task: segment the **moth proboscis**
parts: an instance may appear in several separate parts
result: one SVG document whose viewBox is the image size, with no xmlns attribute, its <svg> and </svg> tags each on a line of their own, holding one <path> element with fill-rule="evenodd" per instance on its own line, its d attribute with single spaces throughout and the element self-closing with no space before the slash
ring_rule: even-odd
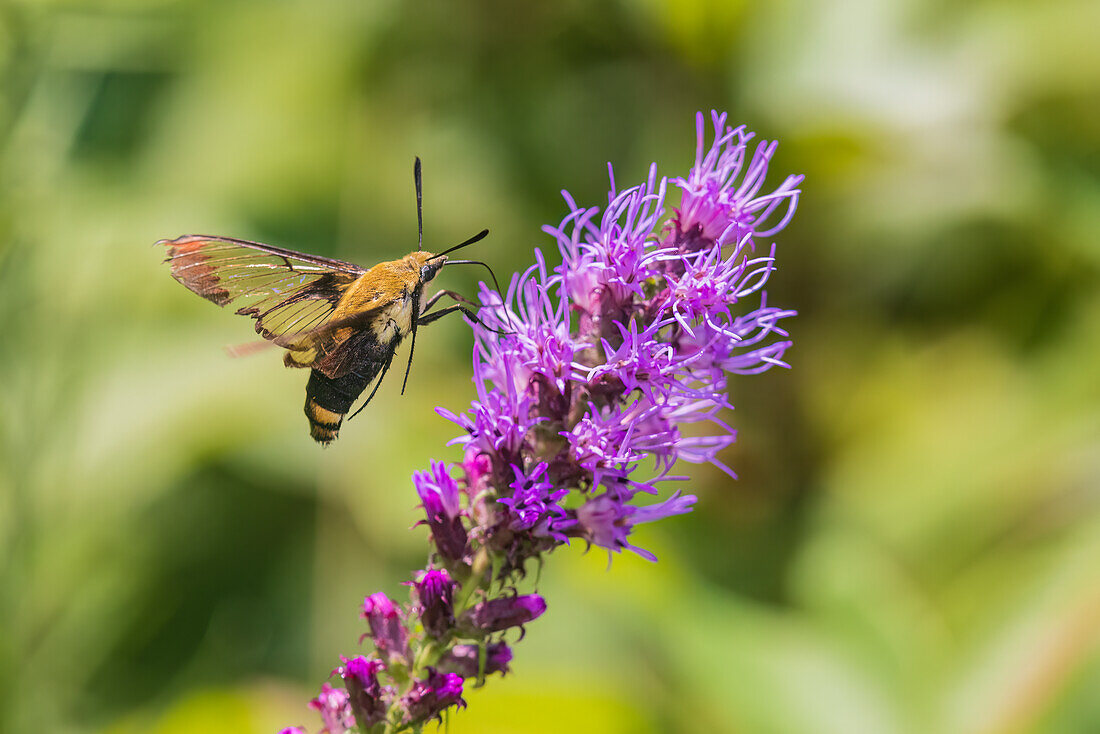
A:
<svg viewBox="0 0 1100 734">
<path fill-rule="evenodd" d="M 424 301 L 423 292 L 446 263 L 490 266 L 476 260 L 448 260 L 448 254 L 484 239 L 488 229 L 438 254 L 423 251 L 422 187 L 420 158 L 414 164 L 418 227 L 418 249 L 400 259 L 379 263 L 368 270 L 352 263 L 229 237 L 190 234 L 156 243 L 165 247 L 172 277 L 193 292 L 220 306 L 241 302 L 236 313 L 254 318 L 256 331 L 268 341 L 285 349 L 284 365 L 312 370 L 306 386 L 305 410 L 313 439 L 325 445 L 332 443 L 352 405 L 373 381 L 373 388 L 359 411 L 371 401 L 392 363 L 395 352 L 404 338 L 411 334 L 409 358 L 402 387 L 403 394 L 411 367 L 417 328 L 459 311 L 477 323 L 472 302 L 451 290 L 442 290 Z M 457 302 L 430 312 L 443 296 Z"/>
</svg>

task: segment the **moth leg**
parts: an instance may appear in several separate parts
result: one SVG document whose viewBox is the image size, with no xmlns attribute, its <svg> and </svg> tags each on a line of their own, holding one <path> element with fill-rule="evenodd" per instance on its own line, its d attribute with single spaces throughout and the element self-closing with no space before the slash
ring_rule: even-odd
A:
<svg viewBox="0 0 1100 734">
<path fill-rule="evenodd" d="M 470 309 L 461 305 L 452 305 L 429 314 L 422 314 L 417 321 L 418 325 L 428 325 L 449 314 L 460 311 L 464 313 L 469 319 L 480 325 L 484 326 L 475 313 Z"/>
<path fill-rule="evenodd" d="M 443 290 L 434 294 L 428 299 L 424 303 L 421 309 L 421 315 L 427 311 L 449 292 Z"/>
<path fill-rule="evenodd" d="M 438 302 L 442 297 L 447 296 L 454 300 L 468 305 L 477 308 L 478 305 L 461 294 L 450 290 L 441 290 L 430 297 L 422 306 L 421 311 L 422 315 Z"/>
<path fill-rule="evenodd" d="M 429 314 L 422 315 L 417 322 L 418 325 L 427 325 L 451 313 L 458 312 L 464 313 L 467 318 L 488 330 L 500 334 L 506 334 L 510 333 L 491 328 L 485 325 L 472 310 L 462 305 L 455 304 Z"/>
</svg>

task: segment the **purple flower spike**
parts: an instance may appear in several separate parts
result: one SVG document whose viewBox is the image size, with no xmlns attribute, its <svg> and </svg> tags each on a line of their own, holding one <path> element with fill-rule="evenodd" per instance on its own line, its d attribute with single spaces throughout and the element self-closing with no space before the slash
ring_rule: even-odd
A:
<svg viewBox="0 0 1100 734">
<path fill-rule="evenodd" d="M 485 633 L 495 632 L 526 624 L 542 615 L 547 607 L 545 600 L 539 594 L 533 594 L 487 600 L 479 603 L 470 610 L 467 620 L 471 627 Z"/>
<path fill-rule="evenodd" d="M 399 607 L 381 593 L 367 597 L 363 608 L 380 661 L 351 661 L 342 669 L 348 692 L 327 689 L 315 702 L 332 734 L 343 734 L 357 716 L 361 728 L 382 720 L 389 729 L 414 730 L 449 707 L 462 706 L 463 681 L 508 671 L 513 651 L 502 639 L 508 630 L 528 624 L 546 612 L 546 602 L 526 575 L 557 548 L 577 539 L 615 554 L 628 550 L 654 562 L 654 554 L 632 543 L 637 526 L 692 511 L 694 495 L 662 491 L 682 462 L 710 464 L 737 478 L 722 458 L 738 434 L 730 424 L 730 380 L 784 366 L 792 342 L 786 326 L 796 312 L 770 304 L 764 287 L 778 270 L 774 237 L 788 225 L 798 205 L 802 175 L 789 175 L 777 185 L 765 183 L 777 149 L 775 141 L 757 141 L 745 127 L 728 126 L 726 114 L 696 117 L 697 148 L 693 167 L 679 178 L 662 176 L 655 163 L 637 185 L 620 187 L 609 164 L 610 189 L 604 206 L 588 206 L 562 191 L 567 210 L 558 225 L 544 227 L 561 257 L 556 266 L 536 247 L 532 265 L 511 277 L 503 294 L 481 282 L 472 363 L 476 399 L 464 411 L 436 410 L 461 430 L 452 442 L 463 454 L 412 476 L 434 547 L 425 570 L 413 574 L 411 603 Z M 680 189 L 679 208 L 666 206 L 670 186 Z"/>
<path fill-rule="evenodd" d="M 454 646 L 448 654 L 441 659 L 439 667 L 443 671 L 456 673 L 465 678 L 474 678 L 479 676 L 479 666 L 480 646 L 468 644 L 459 644 Z M 487 675 L 498 672 L 505 675 L 509 670 L 508 665 L 512 658 L 512 651 L 506 643 L 502 642 L 490 643 L 486 648 L 483 674 Z"/>
<path fill-rule="evenodd" d="M 347 691 L 333 687 L 327 682 L 322 684 L 320 694 L 309 702 L 309 706 L 320 713 L 323 725 L 322 734 L 343 734 L 357 725 L 350 705 Z"/>
<path fill-rule="evenodd" d="M 408 633 L 402 621 L 402 610 L 396 605 L 382 592 L 378 592 L 365 598 L 362 607 L 361 617 L 367 619 L 371 631 L 370 634 L 380 654 L 392 664 L 408 665 L 409 658 L 408 641 Z"/>
<path fill-rule="evenodd" d="M 413 482 L 420 497 L 437 549 L 444 558 L 453 561 L 461 559 L 465 552 L 467 541 L 467 533 L 461 522 L 460 494 L 457 482 L 450 475 L 444 462 L 433 462 L 431 472 L 418 472 L 413 475 Z"/>
<path fill-rule="evenodd" d="M 404 723 L 413 724 L 424 722 L 432 718 L 441 718 L 442 711 L 452 706 L 466 707 L 466 701 L 462 698 L 463 686 L 463 678 L 453 673 L 443 673 L 429 667 L 427 677 L 416 681 L 401 700 L 400 704 L 404 710 Z"/>
<path fill-rule="evenodd" d="M 379 660 L 370 660 L 362 656 L 349 659 L 342 657 L 345 664 L 335 671 L 344 681 L 348 699 L 356 721 L 360 727 L 367 729 L 384 720 L 387 712 L 387 703 L 384 698 L 384 690 L 378 681 L 377 674 L 386 666 Z"/>
<path fill-rule="evenodd" d="M 420 573 L 414 585 L 419 602 L 418 609 L 425 631 L 433 637 L 440 638 L 450 632 L 454 625 L 453 595 L 456 585 L 446 570 L 433 570 Z"/>
</svg>

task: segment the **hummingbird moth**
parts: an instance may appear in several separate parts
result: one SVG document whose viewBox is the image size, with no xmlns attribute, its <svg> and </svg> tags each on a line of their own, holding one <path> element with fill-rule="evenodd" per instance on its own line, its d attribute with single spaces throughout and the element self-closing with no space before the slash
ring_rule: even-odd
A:
<svg viewBox="0 0 1100 734">
<path fill-rule="evenodd" d="M 306 388 L 305 412 L 313 439 L 326 446 L 336 438 L 343 420 L 353 404 L 373 381 L 373 388 L 360 410 L 370 402 L 391 366 L 396 349 L 406 336 L 412 335 L 402 394 L 407 383 L 418 328 L 458 311 L 479 324 L 471 302 L 453 291 L 443 290 L 424 300 L 424 290 L 446 264 L 488 265 L 476 260 L 448 260 L 448 254 L 482 240 L 488 233 L 488 229 L 438 254 L 423 251 L 421 164 L 417 157 L 414 164 L 418 227 L 418 249 L 400 259 L 380 263 L 368 269 L 351 263 L 230 237 L 189 235 L 156 243 L 165 247 L 172 277 L 193 292 L 218 305 L 239 304 L 236 314 L 253 317 L 257 334 L 285 350 L 284 363 L 287 367 L 311 369 Z M 431 311 L 443 296 L 453 299 L 456 303 Z"/>
</svg>

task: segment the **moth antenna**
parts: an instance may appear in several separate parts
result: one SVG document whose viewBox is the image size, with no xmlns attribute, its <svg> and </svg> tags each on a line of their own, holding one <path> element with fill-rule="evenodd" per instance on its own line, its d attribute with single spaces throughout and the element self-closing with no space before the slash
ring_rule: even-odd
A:
<svg viewBox="0 0 1100 734">
<path fill-rule="evenodd" d="M 416 195 L 417 214 L 418 222 L 418 251 L 422 250 L 423 228 L 422 205 L 422 184 L 421 161 L 417 155 L 414 161 L 414 183 Z"/>
</svg>

